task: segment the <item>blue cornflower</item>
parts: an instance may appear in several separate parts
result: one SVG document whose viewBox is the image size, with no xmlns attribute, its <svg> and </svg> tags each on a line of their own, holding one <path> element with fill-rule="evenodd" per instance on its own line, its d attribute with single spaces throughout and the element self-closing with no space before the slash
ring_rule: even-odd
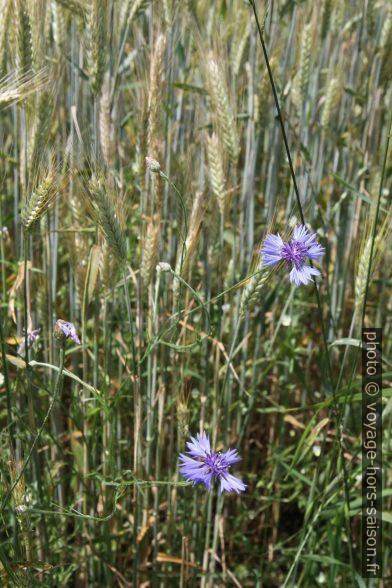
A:
<svg viewBox="0 0 392 588">
<path fill-rule="evenodd" d="M 279 234 L 269 234 L 265 239 L 261 249 L 261 253 L 263 257 L 263 264 L 266 266 L 273 266 L 281 261 L 285 261 L 290 269 L 290 280 L 298 287 L 301 283 L 306 284 L 312 279 L 312 275 L 316 276 L 320 275 L 319 270 L 305 264 L 307 258 L 314 260 L 319 260 L 325 252 L 325 248 L 315 242 L 316 234 L 310 233 L 304 225 L 295 226 L 293 236 L 289 242 L 284 242 Z"/>
<path fill-rule="evenodd" d="M 190 442 L 187 442 L 188 452 L 191 457 L 180 453 L 180 472 L 186 479 L 194 484 L 199 483 L 204 483 L 209 492 L 211 488 L 211 482 L 214 476 L 220 480 L 220 492 L 225 491 L 229 492 L 234 491 L 238 493 L 246 489 L 246 485 L 238 478 L 228 473 L 228 471 L 231 465 L 241 460 L 236 450 L 229 450 L 224 453 L 217 453 L 212 451 L 208 436 L 203 431 L 202 435 L 197 434 L 196 439 L 192 437 Z M 192 459 L 194 457 L 199 459 Z"/>
</svg>

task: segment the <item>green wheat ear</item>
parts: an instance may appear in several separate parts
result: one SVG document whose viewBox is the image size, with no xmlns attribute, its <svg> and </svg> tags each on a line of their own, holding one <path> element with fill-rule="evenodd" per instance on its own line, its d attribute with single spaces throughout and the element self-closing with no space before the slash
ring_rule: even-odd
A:
<svg viewBox="0 0 392 588">
<path fill-rule="evenodd" d="M 325 100 L 320 123 L 322 128 L 326 128 L 329 126 L 338 105 L 340 97 L 340 86 L 339 82 L 336 78 L 332 78 L 329 82 L 325 96 Z"/>
<path fill-rule="evenodd" d="M 107 12 L 108 8 L 107 4 L 107 0 L 88 0 L 86 14 L 86 18 L 88 38 L 88 47 L 87 51 L 88 63 L 88 71 L 92 90 L 95 95 L 99 94 L 102 86 L 106 64 L 106 58 L 107 52 L 106 47 L 107 29 L 106 31 Z"/>
<path fill-rule="evenodd" d="M 89 193 L 91 202 L 98 214 L 98 221 L 101 229 L 112 251 L 120 263 L 125 263 L 127 259 L 126 237 L 120 225 L 113 201 L 107 190 L 103 180 L 97 180 L 93 179 L 89 181 Z"/>
<path fill-rule="evenodd" d="M 32 54 L 32 34 L 28 3 L 27 0 L 15 0 L 14 7 L 14 12 L 16 51 L 16 64 L 18 69 L 22 72 L 26 72 L 32 70 L 33 63 Z"/>
<path fill-rule="evenodd" d="M 31 231 L 42 216 L 46 213 L 56 196 L 57 192 L 55 182 L 55 173 L 51 170 L 34 190 L 24 204 L 22 208 L 21 217 L 22 223 L 26 231 Z"/>
<path fill-rule="evenodd" d="M 245 287 L 242 294 L 240 306 L 240 313 L 243 317 L 246 311 L 246 310 L 252 308 L 256 303 L 259 297 L 261 291 L 268 279 L 270 271 L 262 265 L 262 261 L 260 261 L 256 269 L 259 273 L 250 278 Z"/>
<path fill-rule="evenodd" d="M 219 208 L 221 214 L 224 214 L 226 193 L 224 169 L 222 156 L 222 152 L 217 135 L 214 132 L 211 136 L 207 136 L 207 149 L 209 173 L 210 182 L 212 191 L 217 200 Z"/>
<path fill-rule="evenodd" d="M 299 69 L 294 79 L 293 92 L 293 101 L 298 111 L 301 112 L 307 93 L 309 83 L 310 71 L 311 52 L 312 34 L 311 35 L 312 27 L 311 23 L 307 23 L 302 32 L 301 47 L 300 52 Z"/>
<path fill-rule="evenodd" d="M 223 143 L 227 149 L 231 163 L 235 164 L 239 153 L 239 142 L 235 118 L 232 107 L 230 103 L 227 87 L 221 70 L 218 63 L 211 54 L 207 60 L 206 70 L 207 74 L 209 90 L 213 110 L 217 120 L 219 134 L 221 135 Z"/>
</svg>

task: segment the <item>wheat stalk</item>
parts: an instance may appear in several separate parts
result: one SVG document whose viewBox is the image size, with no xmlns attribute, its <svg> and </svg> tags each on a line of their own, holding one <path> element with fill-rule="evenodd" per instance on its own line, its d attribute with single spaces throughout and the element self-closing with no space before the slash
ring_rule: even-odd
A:
<svg viewBox="0 0 392 588">
<path fill-rule="evenodd" d="M 82 2 L 82 0 L 53 0 L 59 4 L 63 7 L 67 9 L 72 13 L 77 15 L 81 17 L 85 17 L 86 13 L 86 11 L 85 2 Z"/>
<path fill-rule="evenodd" d="M 132 4 L 129 14 L 129 22 L 130 22 L 145 12 L 151 2 L 151 0 L 133 0 L 133 3 L 130 2 L 129 4 Z"/>
<path fill-rule="evenodd" d="M 53 96 L 48 92 L 43 92 L 39 97 L 37 107 L 34 112 L 35 114 L 34 125 L 32 134 L 29 161 L 29 169 L 30 173 L 36 168 L 38 161 L 42 158 L 42 154 L 47 143 L 50 131 L 52 110 L 53 106 Z"/>
<path fill-rule="evenodd" d="M 30 2 L 30 17 L 32 36 L 32 51 L 33 67 L 37 70 L 43 67 L 45 63 L 46 48 L 50 27 L 50 6 L 47 7 L 45 2 L 41 0 Z"/>
<path fill-rule="evenodd" d="M 217 119 L 219 132 L 222 136 L 222 140 L 228 151 L 229 156 L 232 163 L 236 162 L 239 150 L 239 145 L 235 119 L 232 108 L 229 101 L 227 87 L 220 69 L 216 60 L 210 55 L 207 61 L 207 67 L 206 67 L 210 97 Z"/>
<path fill-rule="evenodd" d="M 263 267 L 262 261 L 261 260 L 256 270 L 258 272 L 250 278 L 245 287 L 242 293 L 240 305 L 240 313 L 243 317 L 246 311 L 254 306 L 258 299 L 261 291 L 267 281 L 269 277 L 269 272 L 267 268 Z"/>
<path fill-rule="evenodd" d="M 155 272 L 155 268 L 157 263 L 159 250 L 159 223 L 156 218 L 155 221 L 149 222 L 147 229 L 147 233 L 144 241 L 141 260 L 141 275 L 143 284 L 147 286 L 150 282 Z"/>
<path fill-rule="evenodd" d="M 164 59 L 166 44 L 166 38 L 164 34 L 159 34 L 155 42 L 150 67 L 150 81 L 148 99 L 148 129 L 147 138 L 148 154 L 159 160 L 161 159 L 162 144 L 159 129 L 160 126 L 159 115 L 162 106 L 161 102 L 163 90 L 162 80 L 164 68 Z"/>
<path fill-rule="evenodd" d="M 104 73 L 106 65 L 106 28 L 107 0 L 88 0 L 86 14 L 86 18 L 88 41 L 87 57 L 89 78 L 92 90 L 94 94 L 99 94 L 103 81 Z"/>
<path fill-rule="evenodd" d="M 14 8 L 15 32 L 17 49 L 16 58 L 16 64 L 18 69 L 23 72 L 26 72 L 32 69 L 33 64 L 32 55 L 32 35 L 30 19 L 28 8 L 27 0 L 14 0 Z"/>
<path fill-rule="evenodd" d="M 109 78 L 104 83 L 100 100 L 99 124 L 100 126 L 100 141 L 102 153 L 107 166 L 109 168 L 114 158 L 115 151 L 115 147 L 113 139 L 114 127 L 111 117 L 111 107 L 109 83 Z"/>
<path fill-rule="evenodd" d="M 324 40 L 328 32 L 330 27 L 332 11 L 333 7 L 333 0 L 324 0 L 324 1 L 321 18 L 321 38 Z"/>
<path fill-rule="evenodd" d="M 176 274 L 185 275 L 188 273 L 190 266 L 190 262 L 194 253 L 200 238 L 201 228 L 206 205 L 205 194 L 201 191 L 197 192 L 193 201 L 191 214 L 189 222 L 188 234 L 185 241 L 185 245 L 183 245 L 178 256 L 176 266 Z M 179 286 L 179 282 L 175 281 L 175 288 Z"/>
<path fill-rule="evenodd" d="M 390 225 L 391 215 L 389 215 L 383 223 L 378 234 L 374 240 L 372 259 L 370 270 L 369 269 L 370 256 L 372 247 L 372 242 L 373 238 L 371 234 L 366 240 L 359 261 L 356 276 L 354 289 L 355 299 L 355 307 L 357 311 L 360 309 L 363 303 L 365 294 L 368 272 L 369 270 L 369 280 L 370 280 L 379 258 L 382 251 L 385 246 L 385 241 L 389 225 Z"/>
<path fill-rule="evenodd" d="M 6 70 L 7 46 L 8 31 L 10 20 L 10 9 L 12 2 L 11 0 L 4 0 L 2 7 L 1 5 L 0 20 L 0 77 Z"/>
<path fill-rule="evenodd" d="M 47 82 L 47 71 L 44 69 L 35 74 L 28 72 L 19 76 L 14 74 L 7 76 L 0 81 L 0 108 L 9 106 L 25 99 L 33 93 L 42 89 Z"/>
<path fill-rule="evenodd" d="M 321 117 L 320 123 L 322 128 L 327 128 L 329 125 L 338 105 L 340 94 L 339 81 L 335 78 L 330 80 L 328 85 L 325 97 L 325 101 Z"/>
<path fill-rule="evenodd" d="M 120 263 L 124 263 L 127 258 L 126 238 L 122 229 L 116 213 L 112 198 L 110 197 L 102 180 L 91 179 L 89 183 L 89 193 L 93 204 L 98 213 L 98 221 L 102 231 L 115 256 Z"/>
<path fill-rule="evenodd" d="M 224 214 L 226 190 L 225 187 L 225 180 L 223 163 L 222 158 L 222 153 L 216 133 L 214 133 L 210 136 L 207 135 L 207 149 L 209 169 L 209 175 L 211 187 L 213 193 L 217 199 L 219 209 L 221 214 Z"/>
<path fill-rule="evenodd" d="M 239 75 L 241 66 L 243 61 L 246 50 L 248 46 L 251 28 L 249 22 L 247 22 L 245 27 L 239 36 L 240 37 L 236 39 L 237 43 L 233 43 L 231 60 L 232 64 L 233 75 L 237 77 Z"/>
<path fill-rule="evenodd" d="M 312 40 L 312 26 L 310 22 L 304 26 L 302 33 L 299 64 L 299 68 L 294 80 L 293 89 L 293 101 L 299 113 L 302 109 L 303 103 L 306 98 L 307 91 L 309 83 L 310 71 L 311 44 Z"/>
<path fill-rule="evenodd" d="M 31 231 L 40 218 L 47 212 L 56 195 L 55 172 L 51 170 L 46 176 L 38 185 L 32 193 L 30 197 L 24 204 L 22 208 L 21 217 L 22 223 L 26 231 Z"/>
<path fill-rule="evenodd" d="M 66 25 L 64 11 L 64 7 L 56 0 L 51 0 L 50 9 L 51 9 L 52 31 L 53 37 L 56 44 L 59 48 L 63 48 L 66 40 Z"/>
<path fill-rule="evenodd" d="M 387 13 L 383 23 L 380 38 L 380 42 L 379 44 L 380 48 L 385 49 L 390 41 L 392 26 L 392 4 L 388 4 Z"/>
</svg>

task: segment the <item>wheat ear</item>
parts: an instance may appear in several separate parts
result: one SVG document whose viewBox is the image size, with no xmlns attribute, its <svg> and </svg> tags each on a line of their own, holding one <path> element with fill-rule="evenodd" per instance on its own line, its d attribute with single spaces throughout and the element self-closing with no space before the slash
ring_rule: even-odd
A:
<svg viewBox="0 0 392 588">
<path fill-rule="evenodd" d="M 218 127 L 220 133 L 224 144 L 227 148 L 231 163 L 236 163 L 239 150 L 239 144 L 235 119 L 232 108 L 229 101 L 227 87 L 220 69 L 216 60 L 210 55 L 207 61 L 207 71 L 209 91 L 213 109 L 217 117 Z"/>
<path fill-rule="evenodd" d="M 162 96 L 162 81 L 164 66 L 164 59 L 166 43 L 165 35 L 159 34 L 155 42 L 150 67 L 150 80 L 148 100 L 148 132 L 147 136 L 148 154 L 159 160 L 161 159 L 161 140 L 159 132 L 160 123 L 159 118 L 159 114 L 162 108 L 161 100 Z"/>
<path fill-rule="evenodd" d="M 302 112 L 303 103 L 306 98 L 307 91 L 309 83 L 310 71 L 310 67 L 311 47 L 312 37 L 311 33 L 312 29 L 312 25 L 308 22 L 303 29 L 302 33 L 299 66 L 298 72 L 295 77 L 293 88 L 293 101 L 298 111 Z"/>
<path fill-rule="evenodd" d="M 2 8 L 0 15 L 0 78 L 6 70 L 7 50 L 7 42 L 8 32 L 10 20 L 10 14 L 11 0 L 5 0 L 1 8 Z"/>
<path fill-rule="evenodd" d="M 23 72 L 26 72 L 32 69 L 33 62 L 32 59 L 32 32 L 27 0 L 14 0 L 14 7 L 15 29 L 17 50 L 16 57 L 16 64 L 18 69 Z"/>
<path fill-rule="evenodd" d="M 46 212 L 56 196 L 55 175 L 53 171 L 50 171 L 42 181 L 38 185 L 32 193 L 29 199 L 24 204 L 22 209 L 21 218 L 25 230 L 30 231 L 38 221 Z"/>
<path fill-rule="evenodd" d="M 247 283 L 242 293 L 240 305 L 240 313 L 243 317 L 246 311 L 254 306 L 258 299 L 261 291 L 268 279 L 270 273 L 267 268 L 263 267 L 262 262 L 260 262 L 256 270 L 258 273 L 252 276 Z"/>
<path fill-rule="evenodd" d="M 88 48 L 87 56 L 88 58 L 88 69 L 92 91 L 95 95 L 99 94 L 103 82 L 103 78 L 106 65 L 106 28 L 107 6 L 107 0 L 89 0 L 87 6 L 86 18 L 87 22 Z"/>
<path fill-rule="evenodd" d="M 20 101 L 23 100 L 33 93 L 43 88 L 47 81 L 47 77 L 46 70 L 42 70 L 34 74 L 29 72 L 20 76 L 16 75 L 7 76 L 0 81 L 0 107 L 7 107 Z"/>
<path fill-rule="evenodd" d="M 39 97 L 37 107 L 35 111 L 35 117 L 31 142 L 29 162 L 29 168 L 30 174 L 36 167 L 38 162 L 42 155 L 44 148 L 47 143 L 50 131 L 53 100 L 53 96 L 48 92 L 43 92 Z"/>
<path fill-rule="evenodd" d="M 113 139 L 114 127 L 111 117 L 110 86 L 108 79 L 103 84 L 100 102 L 99 122 L 100 128 L 100 141 L 102 153 L 107 167 L 110 167 L 115 155 L 115 147 Z"/>
<path fill-rule="evenodd" d="M 324 106 L 321 117 L 321 127 L 326 128 L 328 127 L 338 105 L 340 95 L 339 88 L 339 84 L 338 79 L 334 78 L 329 82 L 326 94 Z"/>
<path fill-rule="evenodd" d="M 75 14 L 81 17 L 84 17 L 86 12 L 84 2 L 76 0 L 53 0 L 63 7 L 67 9 L 74 14 Z"/>
<path fill-rule="evenodd" d="M 213 193 L 217 200 L 219 209 L 221 214 L 224 214 L 226 190 L 225 187 L 225 182 L 224 169 L 222 157 L 222 150 L 220 147 L 218 138 L 215 132 L 211 136 L 207 136 L 207 147 L 208 161 L 210 185 Z"/>
<path fill-rule="evenodd" d="M 107 192 L 106 188 L 102 180 L 94 180 L 89 181 L 89 189 L 91 200 L 98 213 L 98 219 L 100 227 L 106 239 L 118 261 L 123 264 L 127 258 L 126 240 L 125 235 L 120 225 L 112 199 Z"/>
<path fill-rule="evenodd" d="M 381 32 L 380 38 L 380 42 L 379 44 L 380 48 L 385 49 L 390 41 L 392 26 L 392 4 L 389 5 L 386 16 L 384 20 Z"/>
<path fill-rule="evenodd" d="M 158 258 L 159 248 L 159 218 L 157 223 L 155 218 L 155 222 L 153 221 L 148 224 L 146 236 L 143 245 L 141 264 L 141 277 L 144 286 L 148 286 L 154 274 Z"/>
</svg>

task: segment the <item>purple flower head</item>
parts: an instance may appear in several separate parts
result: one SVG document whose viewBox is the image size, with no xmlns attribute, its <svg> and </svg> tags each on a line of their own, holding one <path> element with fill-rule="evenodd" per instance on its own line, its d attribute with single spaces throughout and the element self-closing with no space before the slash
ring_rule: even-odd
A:
<svg viewBox="0 0 392 588">
<path fill-rule="evenodd" d="M 28 349 L 30 349 L 38 338 L 39 334 L 41 330 L 40 328 L 37 329 L 32 331 L 28 331 L 27 336 L 27 343 Z M 25 356 L 26 339 L 25 334 L 23 334 L 23 338 L 21 342 L 18 347 L 17 352 L 21 357 Z"/>
<path fill-rule="evenodd" d="M 196 439 L 192 437 L 190 442 L 187 442 L 189 456 L 180 453 L 180 472 L 186 479 L 194 484 L 199 483 L 204 483 L 209 492 L 211 488 L 211 482 L 214 477 L 220 479 L 220 491 L 234 492 L 238 493 L 246 490 L 246 485 L 238 478 L 229 473 L 230 466 L 241 459 L 238 455 L 237 450 L 229 450 L 224 453 L 217 453 L 212 451 L 208 436 L 203 431 L 202 435 L 197 434 Z"/>
<path fill-rule="evenodd" d="M 261 249 L 261 253 L 263 257 L 263 262 L 265 266 L 273 266 L 284 260 L 290 269 L 290 280 L 298 287 L 301 283 L 306 284 L 312 280 L 312 276 L 320 275 L 319 270 L 306 265 L 306 258 L 314 260 L 319 260 L 325 252 L 325 248 L 315 242 L 316 234 L 310 233 L 304 225 L 296 225 L 294 229 L 293 236 L 289 242 L 284 242 L 279 234 L 269 234 L 265 239 Z"/>
<path fill-rule="evenodd" d="M 75 326 L 71 323 L 61 319 L 57 319 L 54 330 L 54 335 L 58 340 L 64 341 L 67 339 L 71 339 L 74 343 L 79 344 L 81 343 L 79 338 L 76 332 Z"/>
</svg>

